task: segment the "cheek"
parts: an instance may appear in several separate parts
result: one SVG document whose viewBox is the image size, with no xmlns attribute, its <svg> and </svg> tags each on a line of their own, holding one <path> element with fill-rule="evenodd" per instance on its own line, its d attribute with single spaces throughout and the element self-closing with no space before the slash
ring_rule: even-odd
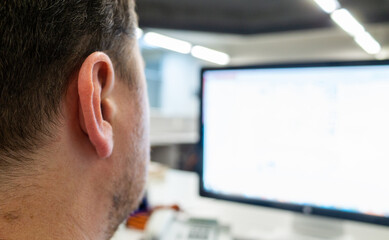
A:
<svg viewBox="0 0 389 240">
<path fill-rule="evenodd" d="M 149 153 L 149 126 L 150 124 L 149 113 L 148 99 L 147 95 L 146 88 L 145 86 L 140 90 L 139 90 L 136 103 L 134 107 L 136 110 L 135 119 L 137 135 L 139 142 L 142 146 L 142 148 L 147 150 Z"/>
<path fill-rule="evenodd" d="M 148 164 L 150 160 L 150 149 L 149 130 L 149 126 L 150 122 L 149 117 L 149 111 L 147 99 L 147 95 L 143 94 L 139 102 L 139 111 L 137 131 L 138 148 L 138 160 L 142 162 L 144 175 L 142 181 L 144 181 L 146 177 Z"/>
<path fill-rule="evenodd" d="M 117 131 L 119 142 L 116 143 L 120 145 L 122 151 L 128 156 L 132 156 L 137 161 L 148 162 L 149 158 L 150 149 L 149 136 L 149 111 L 147 101 L 147 96 L 143 94 L 139 94 L 137 97 L 133 97 L 129 104 L 125 105 L 121 108 L 120 117 L 120 122 L 118 122 L 118 126 Z"/>
</svg>

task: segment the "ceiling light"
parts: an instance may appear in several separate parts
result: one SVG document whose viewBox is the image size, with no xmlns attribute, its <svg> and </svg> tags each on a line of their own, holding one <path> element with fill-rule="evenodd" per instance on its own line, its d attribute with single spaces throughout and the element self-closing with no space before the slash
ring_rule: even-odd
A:
<svg viewBox="0 0 389 240">
<path fill-rule="evenodd" d="M 327 13 L 331 13 L 340 8 L 340 5 L 338 1 L 336 0 L 314 0 L 319 7 L 324 11 Z"/>
<path fill-rule="evenodd" d="M 169 37 L 167 36 L 152 32 L 147 32 L 144 37 L 144 41 L 149 45 L 163 48 L 173 51 L 181 53 L 186 54 L 190 53 L 191 48 L 191 44 L 188 42 Z"/>
<path fill-rule="evenodd" d="M 200 46 L 194 46 L 191 52 L 194 57 L 207 61 L 221 65 L 225 65 L 229 63 L 230 59 L 229 55 L 228 55 L 225 53 L 221 52 L 211 49 Z"/>
<path fill-rule="evenodd" d="M 354 37 L 361 34 L 365 32 L 365 30 L 363 26 L 354 18 L 348 10 L 344 9 L 340 9 L 335 11 L 331 14 L 331 16 L 332 20 L 337 24 L 345 31 L 349 34 Z"/>
<path fill-rule="evenodd" d="M 378 54 L 381 50 L 381 46 L 368 32 L 364 32 L 364 33 L 357 35 L 354 39 L 357 44 L 364 50 L 368 53 L 374 55 Z"/>
<path fill-rule="evenodd" d="M 379 53 L 375 55 L 375 58 L 378 60 L 384 60 L 389 58 L 387 57 L 389 57 L 387 53 L 383 51 L 380 51 Z"/>
</svg>

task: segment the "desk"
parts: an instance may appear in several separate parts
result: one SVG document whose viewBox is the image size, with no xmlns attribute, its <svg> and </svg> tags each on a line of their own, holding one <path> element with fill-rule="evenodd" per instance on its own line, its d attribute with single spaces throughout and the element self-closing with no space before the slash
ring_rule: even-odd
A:
<svg viewBox="0 0 389 240">
<path fill-rule="evenodd" d="M 269 233 L 280 231 L 290 228 L 293 218 L 293 214 L 286 211 L 277 210 L 210 199 L 198 196 L 198 176 L 192 173 L 175 170 L 167 170 L 163 177 L 150 177 L 148 184 L 148 197 L 151 205 L 164 205 L 179 204 L 185 212 L 193 216 L 214 218 L 218 219 L 221 223 L 230 225 L 233 235 L 241 238 L 254 239 L 270 239 L 265 237 Z M 389 227 L 384 227 L 367 224 L 345 221 L 345 231 L 347 235 L 351 236 L 353 240 L 389 240 Z M 112 240 L 138 240 L 142 238 L 142 233 L 126 229 L 122 225 Z"/>
</svg>

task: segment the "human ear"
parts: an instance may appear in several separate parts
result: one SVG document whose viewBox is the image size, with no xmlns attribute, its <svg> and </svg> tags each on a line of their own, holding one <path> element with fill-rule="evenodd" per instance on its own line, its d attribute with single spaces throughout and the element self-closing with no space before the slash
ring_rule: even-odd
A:
<svg viewBox="0 0 389 240">
<path fill-rule="evenodd" d="M 115 82 L 114 68 L 109 56 L 102 52 L 94 52 L 86 58 L 81 67 L 78 76 L 79 111 L 79 115 L 80 127 L 88 137 L 96 152 L 100 158 L 107 158 L 112 154 L 113 146 L 113 132 L 111 122 L 112 115 L 114 112 L 114 105 L 110 102 L 111 92 Z"/>
</svg>

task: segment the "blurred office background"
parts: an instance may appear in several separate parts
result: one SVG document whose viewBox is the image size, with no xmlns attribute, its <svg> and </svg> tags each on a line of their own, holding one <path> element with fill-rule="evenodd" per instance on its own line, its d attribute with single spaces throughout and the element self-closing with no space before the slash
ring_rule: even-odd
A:
<svg viewBox="0 0 389 240">
<path fill-rule="evenodd" d="M 310 62 L 340 60 L 364 60 L 377 59 L 381 60 L 389 58 L 389 0 L 210 0 L 137 0 L 137 7 L 139 22 L 138 40 L 146 63 L 146 73 L 151 111 L 151 128 L 152 160 L 163 163 L 171 167 L 186 170 L 194 170 L 197 161 L 196 154 L 196 144 L 199 138 L 198 130 L 200 75 L 201 67 L 209 66 L 213 67 L 235 65 L 255 65 L 275 63 Z"/>
</svg>

